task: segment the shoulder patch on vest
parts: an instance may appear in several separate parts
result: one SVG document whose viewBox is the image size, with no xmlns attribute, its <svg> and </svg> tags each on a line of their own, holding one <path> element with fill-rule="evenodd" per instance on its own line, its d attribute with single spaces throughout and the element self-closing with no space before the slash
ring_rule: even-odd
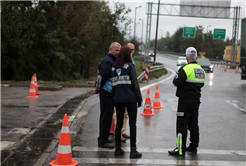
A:
<svg viewBox="0 0 246 166">
<path fill-rule="evenodd" d="M 203 69 L 194 68 L 195 78 L 196 79 L 205 79 L 205 74 Z"/>
<path fill-rule="evenodd" d="M 121 73 L 121 69 L 116 69 L 116 71 L 118 75 L 119 77 Z"/>
</svg>

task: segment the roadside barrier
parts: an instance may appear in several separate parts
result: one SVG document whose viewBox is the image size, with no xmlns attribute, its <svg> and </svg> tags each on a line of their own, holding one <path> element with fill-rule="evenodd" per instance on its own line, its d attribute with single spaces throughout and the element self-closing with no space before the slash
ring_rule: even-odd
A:
<svg viewBox="0 0 246 166">
<path fill-rule="evenodd" d="M 111 125 L 110 134 L 114 134 L 115 132 L 115 110 L 114 108 L 112 121 Z"/>
<path fill-rule="evenodd" d="M 144 80 L 148 81 L 150 69 L 150 66 L 148 64 L 146 67 L 145 74 L 143 80 Z"/>
<path fill-rule="evenodd" d="M 153 72 L 158 71 L 164 68 L 164 67 L 163 63 L 162 65 L 158 65 L 150 67 L 150 73 Z M 144 78 L 145 72 L 145 71 L 141 73 L 137 78 L 138 80 L 142 80 Z"/>
<path fill-rule="evenodd" d="M 36 92 L 37 95 L 40 95 L 41 94 L 38 90 L 37 77 L 35 73 L 34 76 L 34 80 Z"/>
<path fill-rule="evenodd" d="M 145 102 L 144 109 L 143 113 L 140 113 L 141 115 L 146 116 L 153 116 L 156 114 L 152 113 L 151 102 L 150 94 L 150 90 L 148 88 L 147 93 L 147 94 Z"/>
<path fill-rule="evenodd" d="M 163 106 L 162 108 L 160 100 L 159 87 L 157 83 L 156 88 L 156 90 L 153 104 L 152 108 L 155 109 L 163 109 Z"/>
<path fill-rule="evenodd" d="M 30 91 L 29 92 L 29 96 L 26 97 L 28 98 L 38 98 L 38 96 L 36 94 L 36 90 L 34 81 L 34 77 L 32 76 L 31 80 Z"/>
<path fill-rule="evenodd" d="M 53 161 L 49 163 L 52 166 L 75 166 L 79 164 L 76 161 L 72 160 L 71 142 L 70 139 L 69 126 L 67 114 L 65 114 L 63 121 L 60 138 L 57 153 L 56 160 Z"/>
</svg>

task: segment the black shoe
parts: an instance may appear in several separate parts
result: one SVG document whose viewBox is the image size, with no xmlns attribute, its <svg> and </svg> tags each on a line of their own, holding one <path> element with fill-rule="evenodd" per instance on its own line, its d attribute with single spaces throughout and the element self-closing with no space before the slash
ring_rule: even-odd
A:
<svg viewBox="0 0 246 166">
<path fill-rule="evenodd" d="M 177 149 L 176 147 L 173 151 L 169 151 L 167 152 L 171 155 L 178 156 L 184 156 L 186 154 L 184 153 L 180 154 L 179 151 L 178 147 Z"/>
<path fill-rule="evenodd" d="M 142 157 L 142 153 L 140 153 L 138 152 L 136 147 L 131 147 L 130 158 L 138 158 Z"/>
<path fill-rule="evenodd" d="M 114 155 L 116 156 L 123 155 L 124 154 L 124 150 L 122 150 L 120 145 L 116 145 L 116 147 Z"/>
<path fill-rule="evenodd" d="M 114 145 L 108 144 L 110 143 L 106 143 L 102 145 L 99 145 L 100 148 L 114 148 Z"/>
<path fill-rule="evenodd" d="M 186 151 L 196 154 L 197 152 L 197 148 L 193 148 L 189 146 L 190 147 L 186 148 Z"/>
<path fill-rule="evenodd" d="M 112 143 L 114 141 L 112 139 L 108 139 L 108 143 Z"/>
</svg>

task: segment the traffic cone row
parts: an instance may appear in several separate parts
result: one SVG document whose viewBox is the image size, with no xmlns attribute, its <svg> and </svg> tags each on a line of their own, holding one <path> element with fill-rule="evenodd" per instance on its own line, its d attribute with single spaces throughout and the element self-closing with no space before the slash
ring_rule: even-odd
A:
<svg viewBox="0 0 246 166">
<path fill-rule="evenodd" d="M 37 98 L 39 97 L 37 95 L 41 94 L 38 90 L 37 78 L 36 74 L 34 74 L 31 79 L 31 82 L 29 94 L 27 97 L 28 98 Z"/>
<path fill-rule="evenodd" d="M 157 83 L 156 88 L 156 90 L 154 100 L 152 108 L 151 105 L 150 91 L 148 88 L 147 92 L 147 96 L 145 102 L 143 114 L 142 112 L 141 115 L 146 116 L 153 116 L 156 114 L 152 113 L 152 109 L 163 109 L 163 106 L 162 108 L 160 100 L 159 87 Z"/>
<path fill-rule="evenodd" d="M 72 160 L 72 156 L 71 145 L 69 129 L 68 117 L 66 113 L 65 115 L 63 121 L 60 138 L 57 152 L 56 159 L 49 163 L 49 165 L 54 166 L 75 166 L 79 164 L 76 161 Z"/>
</svg>

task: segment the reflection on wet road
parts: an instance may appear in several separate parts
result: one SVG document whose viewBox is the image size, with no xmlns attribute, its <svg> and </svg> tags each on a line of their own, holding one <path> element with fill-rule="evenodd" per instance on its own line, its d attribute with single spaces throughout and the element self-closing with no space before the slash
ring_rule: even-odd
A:
<svg viewBox="0 0 246 166">
<path fill-rule="evenodd" d="M 216 66 L 214 73 L 207 73 L 207 78 L 205 86 L 202 90 L 201 106 L 199 112 L 200 142 L 197 155 L 186 153 L 186 157 L 176 157 L 168 155 L 167 151 L 176 147 L 176 115 L 178 99 L 175 95 L 176 89 L 172 84 L 172 80 L 177 70 L 176 59 L 170 59 L 163 56 L 157 56 L 157 62 L 164 63 L 169 73 L 161 78 L 152 80 L 147 83 L 140 85 L 143 98 L 145 100 L 147 93 L 147 89 L 150 89 L 150 97 L 153 104 L 156 83 L 159 85 L 160 98 L 161 104 L 164 108 L 159 110 L 152 110 L 155 116 L 143 116 L 139 114 L 144 111 L 142 107 L 138 109 L 137 124 L 137 143 L 138 151 L 143 153 L 142 159 L 130 159 L 130 141 L 128 140 L 122 144 L 122 148 L 126 151 L 124 155 L 117 157 L 114 156 L 114 149 L 103 149 L 97 147 L 99 109 L 99 101 L 97 97 L 88 104 L 88 112 L 80 134 L 73 134 L 73 140 L 77 142 L 73 144 L 73 159 L 78 162 L 81 166 L 122 165 L 138 165 L 145 166 L 166 165 L 170 166 L 175 165 L 184 165 L 229 166 L 233 165 L 238 166 L 244 166 L 246 154 L 245 147 L 245 112 L 239 108 L 245 108 L 245 104 L 239 104 L 244 103 L 246 86 L 241 86 L 244 84 L 234 72 L 230 70 L 226 73 Z M 129 134 L 129 129 L 127 125 L 127 134 Z M 114 139 L 114 134 L 109 137 Z"/>
</svg>

